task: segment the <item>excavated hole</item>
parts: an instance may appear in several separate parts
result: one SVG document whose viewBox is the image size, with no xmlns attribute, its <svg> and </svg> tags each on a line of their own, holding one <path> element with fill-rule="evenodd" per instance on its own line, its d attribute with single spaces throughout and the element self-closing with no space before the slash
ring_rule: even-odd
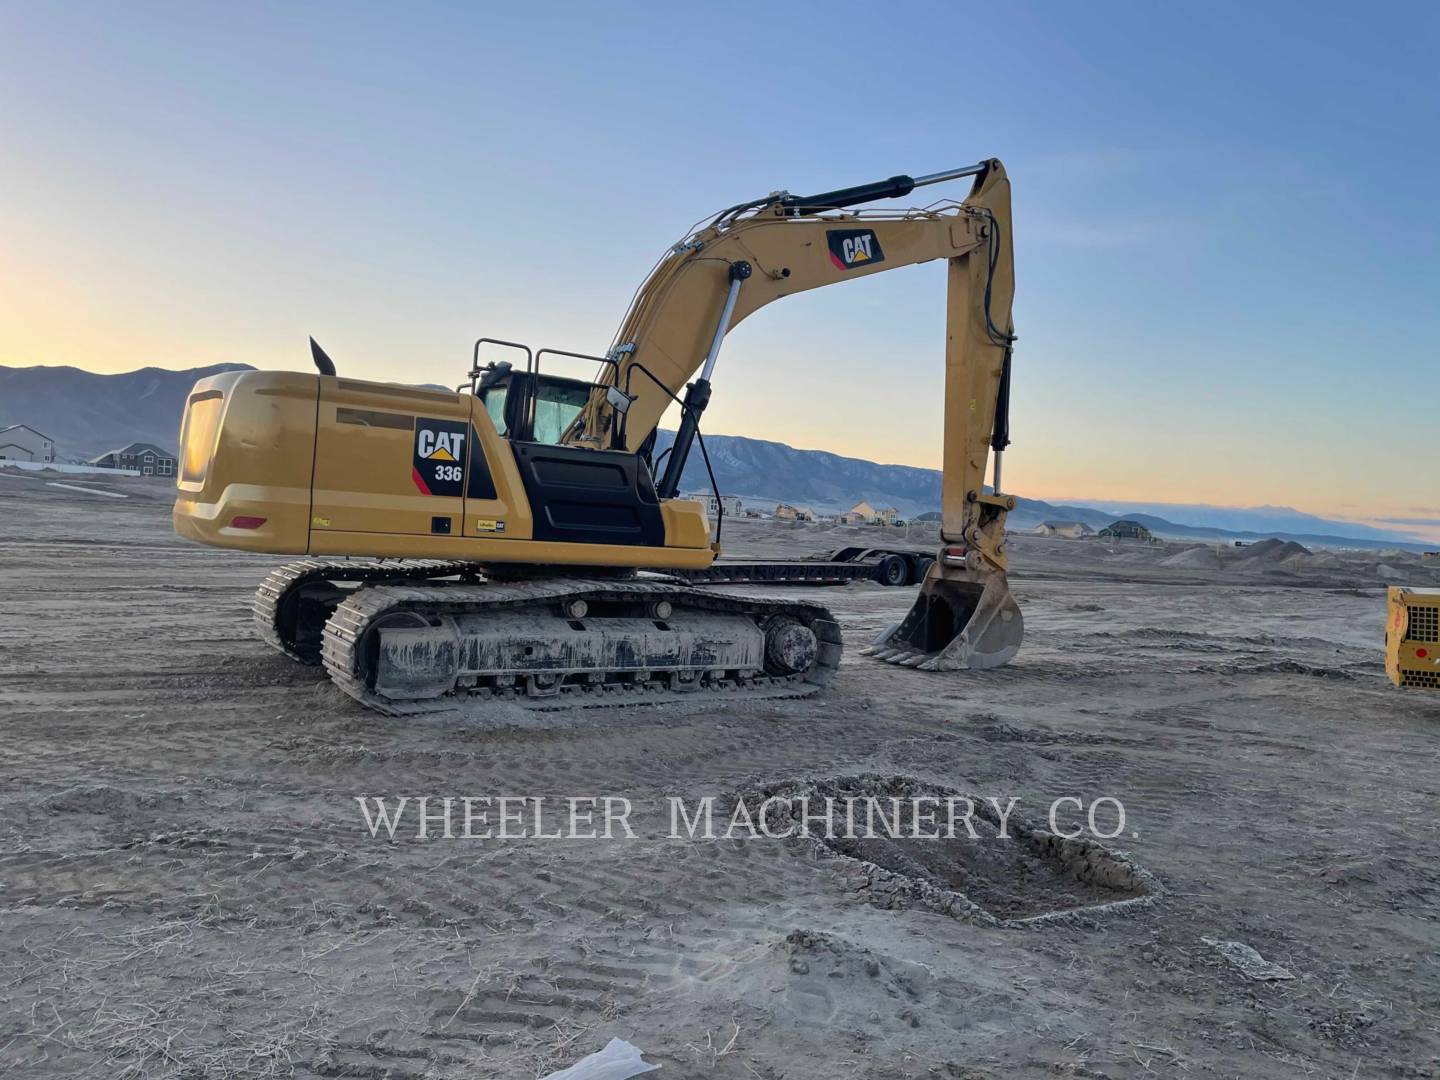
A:
<svg viewBox="0 0 1440 1080">
<path fill-rule="evenodd" d="M 964 798 L 964 793 L 926 784 L 911 777 L 870 775 L 778 784 L 742 798 L 758 818 L 761 808 L 772 833 L 799 828 L 799 798 L 808 797 L 811 815 L 820 813 L 827 796 L 836 800 L 836 832 L 844 834 L 845 800 L 854 800 L 857 833 L 865 830 L 867 798 L 877 800 L 887 823 L 875 812 L 878 836 L 823 836 L 824 825 L 811 820 L 805 842 L 818 847 L 824 856 L 843 860 L 841 876 L 859 899 L 883 908 L 920 907 L 976 921 L 1011 925 L 1074 915 L 1116 912 L 1145 904 L 1161 890 L 1157 881 L 1142 868 L 1093 839 L 1062 839 L 1030 821 L 1023 799 L 1008 816 L 1006 839 L 999 836 L 999 815 L 981 796 L 971 796 L 976 839 L 971 838 L 957 809 L 954 839 L 946 837 L 945 800 Z M 921 820 L 921 832 L 943 834 L 938 838 L 913 838 L 915 798 L 938 800 L 940 808 L 933 821 Z M 922 818 L 931 805 L 921 804 Z"/>
</svg>

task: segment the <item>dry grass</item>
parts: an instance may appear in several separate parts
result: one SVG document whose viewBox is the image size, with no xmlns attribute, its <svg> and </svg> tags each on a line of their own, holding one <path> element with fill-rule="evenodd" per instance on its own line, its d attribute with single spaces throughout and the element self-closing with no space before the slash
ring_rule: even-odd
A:
<svg viewBox="0 0 1440 1080">
<path fill-rule="evenodd" d="M 18 950 L 23 959 L 3 967 L 4 988 L 28 999 L 28 1010 L 10 1018 L 0 1050 L 0 1066 L 18 1070 L 63 1057 L 71 1075 L 133 1080 L 154 1077 L 272 1077 L 292 1075 L 297 1061 L 308 1059 L 334 1041 L 337 1024 L 304 961 L 295 969 L 278 970 L 243 959 L 249 950 L 241 939 L 263 931 L 230 921 L 212 904 L 201 912 L 112 933 L 77 927 L 49 941 L 24 940 Z"/>
</svg>

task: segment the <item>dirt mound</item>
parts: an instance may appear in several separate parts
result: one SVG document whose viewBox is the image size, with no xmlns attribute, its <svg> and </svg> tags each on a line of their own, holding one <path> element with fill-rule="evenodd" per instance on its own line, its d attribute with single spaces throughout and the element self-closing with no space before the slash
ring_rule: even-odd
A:
<svg viewBox="0 0 1440 1080">
<path fill-rule="evenodd" d="M 1207 569 L 1219 569 L 1222 565 L 1221 559 L 1214 549 L 1206 545 L 1199 545 L 1182 550 L 1162 560 L 1159 565 L 1174 568 Z"/>
<path fill-rule="evenodd" d="M 1283 546 L 1284 542 L 1274 538 L 1270 538 L 1255 543 L 1246 545 L 1240 553 L 1241 557 L 1245 559 L 1264 558 L 1276 549 Z"/>
<path fill-rule="evenodd" d="M 1241 557 L 1245 562 L 1254 563 L 1275 564 L 1297 555 L 1310 555 L 1309 549 L 1294 541 L 1283 541 L 1276 538 L 1270 538 L 1258 542 L 1243 549 Z"/>
<path fill-rule="evenodd" d="M 1424 562 L 1419 554 L 1415 552 L 1398 549 L 1386 549 L 1378 552 L 1378 556 L 1385 562 L 1394 565 L 1418 564 Z"/>
</svg>

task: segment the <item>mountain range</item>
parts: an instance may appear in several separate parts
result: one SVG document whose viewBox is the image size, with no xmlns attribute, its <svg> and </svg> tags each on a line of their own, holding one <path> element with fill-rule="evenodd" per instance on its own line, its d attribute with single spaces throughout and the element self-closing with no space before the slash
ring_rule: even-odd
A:
<svg viewBox="0 0 1440 1080">
<path fill-rule="evenodd" d="M 249 364 L 222 364 L 180 371 L 149 367 L 121 374 L 103 375 L 68 366 L 0 367 L 0 427 L 21 422 L 53 438 L 59 460 L 85 460 L 136 441 L 150 442 L 170 451 L 176 450 L 185 399 L 197 379 L 229 370 L 250 370 Z"/>
<path fill-rule="evenodd" d="M 72 367 L 0 367 L 0 426 L 23 422 L 55 439 L 61 459 L 83 460 L 136 440 L 175 450 L 184 400 L 196 379 L 227 370 L 249 370 L 248 364 L 223 364 L 181 371 L 153 368 L 107 376 Z M 808 506 L 819 512 L 839 512 L 863 500 L 876 507 L 894 506 L 906 517 L 940 508 L 939 470 L 877 463 L 824 451 L 797 449 L 779 442 L 713 433 L 704 438 L 719 489 L 768 512 L 779 502 Z M 1203 539 L 1255 539 L 1272 536 L 1323 546 L 1415 547 L 1413 535 L 1320 517 L 1284 507 L 1241 508 L 1191 504 L 1117 502 L 1103 499 L 1058 503 L 1020 497 L 1009 519 L 1012 529 L 1027 530 L 1045 520 L 1079 520 L 1097 529 L 1122 516 L 1137 520 L 1162 537 Z M 710 491 L 710 482 L 698 447 L 687 463 L 683 484 L 688 491 Z M 656 451 L 661 453 L 673 442 L 673 432 L 661 430 Z"/>
<path fill-rule="evenodd" d="M 1396 538 L 1394 531 L 1353 522 L 1337 522 L 1287 507 L 1265 506 L 1237 508 L 1198 504 L 1132 502 L 1085 498 L 1063 500 L 1100 508 L 1118 515 L 1151 515 L 1164 518 L 1178 525 L 1211 527 L 1224 530 L 1279 531 L 1298 533 L 1332 531 L 1339 523 L 1349 535 L 1383 540 Z"/>
<path fill-rule="evenodd" d="M 841 512 L 863 499 L 875 507 L 894 506 L 906 517 L 939 509 L 941 471 L 908 466 L 880 464 L 821 451 L 795 449 L 777 442 L 717 434 L 704 437 L 719 490 L 770 511 L 776 501 L 808 506 L 819 512 Z M 1019 497 L 1007 520 L 1012 530 L 1028 530 L 1045 521 L 1080 521 L 1098 530 L 1120 517 L 1138 521 L 1160 537 L 1201 540 L 1278 538 L 1327 547 L 1424 547 L 1411 534 L 1312 515 L 1284 507 L 1244 508 L 1200 505 L 1055 502 Z M 685 490 L 700 492 L 711 490 L 701 453 L 692 452 L 683 476 Z M 673 433 L 661 430 L 656 452 L 661 452 L 673 442 Z"/>
</svg>

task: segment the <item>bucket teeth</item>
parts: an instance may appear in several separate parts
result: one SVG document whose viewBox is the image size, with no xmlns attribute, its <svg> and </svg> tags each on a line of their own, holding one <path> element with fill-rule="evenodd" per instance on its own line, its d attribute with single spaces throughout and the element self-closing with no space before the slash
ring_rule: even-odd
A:
<svg viewBox="0 0 1440 1080">
<path fill-rule="evenodd" d="M 925 653 L 905 648 L 892 648 L 873 646 L 863 650 L 865 654 L 885 662 L 903 666 L 925 668 L 927 658 Z"/>
</svg>

